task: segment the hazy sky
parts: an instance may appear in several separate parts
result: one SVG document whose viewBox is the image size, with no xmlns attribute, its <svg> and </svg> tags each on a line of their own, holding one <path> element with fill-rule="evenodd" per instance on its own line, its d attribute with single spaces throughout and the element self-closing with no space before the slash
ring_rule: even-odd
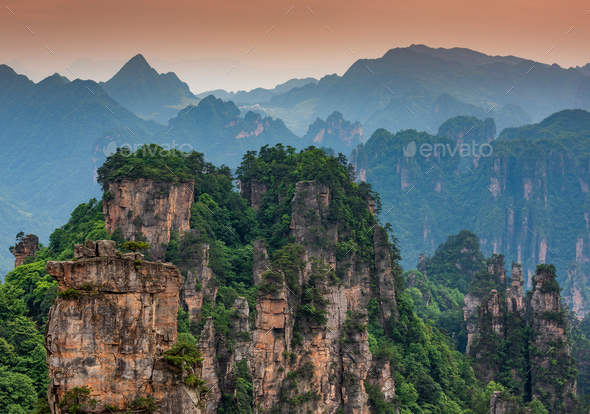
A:
<svg viewBox="0 0 590 414">
<path fill-rule="evenodd" d="M 250 89 L 259 86 L 269 87 L 293 77 L 320 76 L 329 73 L 343 73 L 356 59 L 381 57 L 388 49 L 423 43 L 432 47 L 464 47 L 495 55 L 514 55 L 566 67 L 590 63 L 590 1 L 505 0 L 487 1 L 467 0 L 357 1 L 225 0 L 169 1 L 89 0 L 9 1 L 3 3 L 0 13 L 0 63 L 8 63 L 16 69 L 35 78 L 57 72 L 73 78 L 66 65 L 79 77 L 106 81 L 126 60 L 141 52 L 158 71 L 174 70 L 197 93 L 213 88 Z"/>
</svg>

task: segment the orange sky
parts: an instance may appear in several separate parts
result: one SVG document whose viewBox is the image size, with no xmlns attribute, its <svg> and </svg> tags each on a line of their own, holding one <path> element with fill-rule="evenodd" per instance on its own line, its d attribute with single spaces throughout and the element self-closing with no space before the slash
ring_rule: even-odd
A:
<svg viewBox="0 0 590 414">
<path fill-rule="evenodd" d="M 504 0 L 490 1 L 454 0 L 444 2 L 432 0 L 392 1 L 343 1 L 237 0 L 159 1 L 93 0 L 87 1 L 59 0 L 45 1 L 5 1 L 0 10 L 0 63 L 19 63 L 27 70 L 44 76 L 57 71 L 73 79 L 65 66 L 80 68 L 75 77 L 105 80 L 126 60 L 140 52 L 160 71 L 174 70 L 197 93 L 211 88 L 248 89 L 258 86 L 269 87 L 293 77 L 320 76 L 329 73 L 343 73 L 356 59 L 382 56 L 388 49 L 423 43 L 432 47 L 466 47 L 490 54 L 514 55 L 566 67 L 590 63 L 590 1 Z M 101 65 L 75 64 L 79 58 L 105 62 Z"/>
</svg>

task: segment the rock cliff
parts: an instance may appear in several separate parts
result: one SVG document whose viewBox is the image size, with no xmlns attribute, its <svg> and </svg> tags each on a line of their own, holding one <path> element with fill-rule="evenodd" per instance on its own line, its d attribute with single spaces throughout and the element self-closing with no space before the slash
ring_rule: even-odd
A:
<svg viewBox="0 0 590 414">
<path fill-rule="evenodd" d="M 576 388 L 576 376 L 571 351 L 567 318 L 561 301 L 559 285 L 556 280 L 554 265 L 539 265 L 532 279 L 533 289 L 528 299 L 523 296 L 522 266 L 513 262 L 511 283 L 508 287 L 502 257 L 497 255 L 492 263 L 488 263 L 488 274 L 480 274 L 480 280 L 497 280 L 496 286 L 506 286 L 504 290 L 493 289 L 486 292 L 484 287 L 465 296 L 464 316 L 469 336 L 468 352 L 476 363 L 476 374 L 483 383 L 505 381 L 507 375 L 512 382 L 511 394 L 528 399 L 539 399 L 553 413 L 574 413 Z M 492 412 L 502 413 L 519 406 L 512 399 L 504 400 L 497 395 L 491 397 Z M 497 355 L 504 355 L 505 360 L 498 360 Z M 476 286 L 490 286 L 481 283 Z"/>
<path fill-rule="evenodd" d="M 296 244 L 292 250 L 284 253 L 293 256 L 297 264 L 294 269 L 283 266 L 281 260 L 273 262 L 262 277 L 261 291 L 258 301 L 255 328 L 252 334 L 252 352 L 249 361 L 253 374 L 254 403 L 262 411 L 280 407 L 281 412 L 288 409 L 297 409 L 303 412 L 337 412 L 340 408 L 346 413 L 368 413 L 370 408 L 363 381 L 378 385 L 385 398 L 393 398 L 395 391 L 394 381 L 388 365 L 374 360 L 369 350 L 368 335 L 365 329 L 368 303 L 371 298 L 371 267 L 356 258 L 354 252 L 338 259 L 335 246 L 342 235 L 338 223 L 327 219 L 330 210 L 331 192 L 329 187 L 312 181 L 298 182 L 292 204 L 291 224 L 290 228 Z M 384 243 L 379 229 L 374 229 L 375 257 L 374 279 L 378 287 L 384 322 L 396 314 L 395 291 L 388 247 Z M 264 255 L 258 255 L 258 260 L 265 261 Z M 262 267 L 255 259 L 254 268 Z"/>
<path fill-rule="evenodd" d="M 255 180 L 249 180 L 244 182 L 240 182 L 240 190 L 242 197 L 248 200 L 253 208 L 258 211 L 263 201 L 264 194 L 266 194 L 267 190 L 267 185 L 259 182 Z"/>
<path fill-rule="evenodd" d="M 348 148 L 355 148 L 358 144 L 362 143 L 362 139 L 363 131 L 360 122 L 351 123 L 350 121 L 344 120 L 343 115 L 339 112 L 334 112 L 324 120 L 317 118 L 313 124 L 309 125 L 308 130 L 303 139 L 311 145 L 322 147 L 330 147 L 337 151 L 344 151 Z"/>
<path fill-rule="evenodd" d="M 539 398 L 549 407 L 553 408 L 555 412 L 560 412 L 564 413 L 573 412 L 576 390 L 575 374 L 568 367 L 572 367 L 571 348 L 570 341 L 567 335 L 566 313 L 562 306 L 559 285 L 555 279 L 555 267 L 548 265 L 539 267 L 533 279 L 533 290 L 530 302 L 531 322 L 531 333 L 530 360 L 533 367 L 531 371 L 531 385 L 533 397 Z"/>
<path fill-rule="evenodd" d="M 102 240 L 75 246 L 76 260 L 61 262 L 48 262 L 46 268 L 58 283 L 59 295 L 51 309 L 46 327 L 46 345 L 50 380 L 48 397 L 52 413 L 64 413 L 63 401 L 70 391 L 90 386 L 90 397 L 97 400 L 96 406 L 84 405 L 86 412 L 124 412 L 146 399 L 154 400 L 159 413 L 175 413 L 201 410 L 200 393 L 186 385 L 179 369 L 167 362 L 163 355 L 177 340 L 177 315 L 182 278 L 173 265 L 145 261 L 140 253 L 121 254 L 115 250 L 115 242 Z"/>
<path fill-rule="evenodd" d="M 39 249 L 39 241 L 37 236 L 33 234 L 28 234 L 20 239 L 19 243 L 16 244 L 12 252 L 15 257 L 15 268 L 23 264 L 28 257 L 34 257 Z"/>
<path fill-rule="evenodd" d="M 118 180 L 107 183 L 107 190 L 103 204 L 103 211 L 105 218 L 106 229 L 111 235 L 117 229 L 121 229 L 123 236 L 128 240 L 147 240 L 150 244 L 149 256 L 153 260 L 163 261 L 166 249 L 164 245 L 170 243 L 170 231 L 174 230 L 181 235 L 189 229 L 190 209 L 193 199 L 194 182 L 182 182 L 178 183 L 160 182 L 149 179 L 139 179 L 135 180 Z"/>
</svg>

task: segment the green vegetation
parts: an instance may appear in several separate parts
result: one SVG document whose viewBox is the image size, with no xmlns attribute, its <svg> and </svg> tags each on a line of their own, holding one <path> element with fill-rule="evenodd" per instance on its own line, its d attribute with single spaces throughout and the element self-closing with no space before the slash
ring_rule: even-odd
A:
<svg viewBox="0 0 590 414">
<path fill-rule="evenodd" d="M 58 292 L 58 296 L 63 299 L 66 300 L 75 300 L 79 299 L 80 294 L 79 290 L 75 289 L 67 289 L 61 292 Z"/>
<path fill-rule="evenodd" d="M 236 365 L 233 378 L 234 384 L 235 394 L 229 394 L 223 393 L 218 410 L 218 414 L 252 414 L 253 398 L 252 376 L 245 360 L 241 360 Z"/>
<path fill-rule="evenodd" d="M 419 149 L 422 144 L 434 145 L 439 144 L 454 146 L 459 133 L 463 133 L 463 141 L 480 129 L 482 121 L 475 122 L 473 131 L 466 135 L 467 119 L 452 119 L 439 128 L 439 137 L 408 129 L 394 134 L 382 129 L 377 130 L 368 141 L 353 154 L 353 162 L 382 197 L 385 213 L 379 219 L 391 223 L 394 233 L 400 241 L 404 268 L 414 268 L 420 253 L 433 256 L 435 248 L 451 234 L 456 234 L 465 229 L 476 234 L 482 243 L 481 249 L 486 256 L 491 256 L 495 249 L 506 256 L 507 261 L 521 261 L 524 269 L 533 272 L 538 262 L 538 253 L 543 240 L 549 248 L 546 259 L 555 265 L 564 291 L 568 296 L 574 280 L 566 278 L 566 266 L 582 274 L 588 274 L 588 265 L 579 265 L 575 270 L 572 264 L 576 259 L 576 242 L 582 236 L 585 224 L 584 211 L 588 210 L 589 200 L 583 171 L 590 158 L 588 136 L 590 113 L 580 110 L 569 110 L 554 114 L 538 124 L 505 131 L 500 138 L 491 142 L 492 155 L 467 162 L 460 156 L 451 157 L 448 150 L 437 157 L 420 155 Z M 403 149 L 413 141 L 419 151 L 412 157 L 405 157 Z M 579 289 L 588 303 L 590 290 Z M 438 284 L 457 283 L 447 279 L 434 281 Z M 450 267 L 441 274 L 442 279 L 452 271 Z M 465 292 L 466 284 L 462 287 L 450 285 Z"/>
<path fill-rule="evenodd" d="M 124 243 L 123 243 L 121 247 L 126 250 L 129 250 L 133 252 L 136 252 L 140 250 L 146 250 L 150 247 L 149 243 L 141 241 L 128 241 Z"/>
<path fill-rule="evenodd" d="M 164 353 L 164 357 L 168 362 L 184 371 L 195 365 L 203 360 L 200 352 L 195 344 L 183 341 L 179 341 Z"/>
<path fill-rule="evenodd" d="M 109 195 L 109 183 L 119 179 L 127 179 L 131 180 L 143 178 L 163 182 L 183 182 L 191 180 L 194 172 L 204 164 L 203 155 L 196 152 L 184 153 L 175 149 L 166 150 L 155 144 L 146 144 L 133 153 L 127 148 L 120 149 L 115 153 L 108 157 L 104 164 L 98 169 L 98 181 L 103 187 L 104 192 Z"/>
<path fill-rule="evenodd" d="M 152 414 L 157 411 L 157 407 L 156 402 L 153 398 L 149 397 L 139 397 L 131 402 L 129 406 L 132 412 L 139 412 L 147 414 Z"/>
<path fill-rule="evenodd" d="M 67 391 L 58 405 L 65 413 L 72 414 L 81 414 L 85 413 L 84 407 L 87 405 L 94 408 L 98 402 L 96 399 L 90 398 L 92 390 L 89 386 L 84 386 L 82 387 L 75 387 Z"/>
<path fill-rule="evenodd" d="M 547 409 L 540 400 L 531 400 L 525 379 L 531 333 L 520 318 L 506 319 L 507 337 L 500 339 L 492 335 L 475 339 L 476 358 L 464 353 L 467 335 L 462 310 L 466 293 L 484 296 L 494 289 L 504 295 L 499 278 L 489 273 L 487 266 L 503 260 L 501 254 L 484 261 L 477 235 L 465 230 L 447 239 L 431 256 L 422 258 L 416 271 L 402 272 L 396 238 L 390 237 L 367 208 L 367 201 L 374 198 L 377 214 L 382 214 L 379 198 L 368 184 L 356 184 L 351 167 L 342 155 L 333 157 L 314 147 L 298 153 L 293 148 L 279 145 L 247 153 L 237 175 L 242 185 L 256 183 L 267 188 L 257 212 L 235 190 L 229 168 L 212 166 L 196 153 L 175 159 L 174 175 L 194 182 L 194 202 L 191 208 L 190 230 L 182 235 L 172 231 L 165 258 L 177 265 L 186 281 L 194 277 L 203 260 L 204 244 L 209 245 L 209 265 L 215 273 L 209 284 L 193 279 L 197 290 L 204 293 L 204 301 L 196 320 L 189 318 L 188 309 L 181 307 L 177 313 L 179 340 L 163 357 L 182 372 L 181 377 L 186 385 L 206 393 L 205 385 L 192 368 L 203 360 L 197 346 L 205 321 L 212 317 L 218 360 L 223 361 L 240 341 L 249 341 L 248 334 L 237 333 L 238 312 L 233 305 L 240 296 L 247 300 L 252 326 L 259 295 L 274 295 L 285 288 L 290 303 L 295 304 L 292 349 L 284 352 L 285 364 L 281 367 L 286 379 L 280 392 L 282 407 L 293 411 L 304 405 L 311 407 L 320 395 L 316 390 L 299 391 L 298 384 L 311 380 L 317 371 L 303 346 L 315 331 L 326 328 L 329 302 L 324 290 L 347 283 L 347 272 L 337 266 L 335 270 L 312 257 L 305 258 L 306 248 L 294 242 L 290 228 L 293 213 L 318 225 L 308 226 L 305 243 L 315 249 L 332 249 L 340 266 L 352 257 L 350 268 L 353 277 L 365 267 L 370 269 L 367 281 L 368 308 L 346 314 L 344 335 L 338 341 L 356 351 L 357 339 L 368 334 L 370 351 L 381 367 L 388 361 L 396 386 L 396 398 L 390 402 L 368 377 L 364 385 L 374 412 L 412 414 L 486 414 L 493 390 L 512 395 L 539 414 Z M 5 285 L 0 285 L 0 302 L 11 308 L 0 307 L 0 317 L 9 322 L 0 329 L 0 389 L 12 398 L 0 400 L 0 412 L 15 404 L 27 412 L 43 405 L 48 380 L 42 334 L 49 306 L 58 295 L 56 284 L 44 271 L 46 260 L 72 259 L 73 244 L 96 238 L 114 239 L 122 249 L 134 251 L 147 248 L 142 242 L 126 243 L 120 232 L 106 234 L 100 201 L 91 200 L 75 209 L 67 225 L 51 234 L 50 245 L 41 249 L 33 262 L 17 268 L 7 276 Z M 383 323 L 383 304 L 376 295 L 374 231 L 380 231 L 392 257 L 392 272 L 396 289 L 397 314 Z M 219 413 L 253 413 L 252 375 L 243 359 L 224 380 L 235 393 L 223 392 Z M 313 181 L 330 189 L 330 204 L 319 216 L 310 214 L 306 206 L 292 203 L 298 181 Z M 102 171 L 101 184 L 109 183 L 134 163 L 148 176 L 161 169 L 163 160 L 138 157 L 124 157 L 119 153 L 109 158 Z M 264 239 L 271 261 L 258 287 L 253 284 L 253 241 Z M 76 300 L 79 295 L 92 295 L 101 288 L 88 283 L 79 290 L 59 293 L 60 298 Z M 583 356 L 588 342 L 580 329 L 575 331 L 574 351 Z M 74 411 L 88 395 L 82 389 L 69 396 Z M 563 375 L 574 375 L 569 361 L 554 358 Z M 495 370 L 494 382 L 487 383 L 480 368 L 484 363 Z M 348 374 L 341 379 L 346 387 L 358 384 L 361 379 Z M 337 228 L 338 240 L 331 247 L 327 234 L 333 224 Z M 138 401 L 136 409 L 156 410 L 149 400 Z M 545 319 L 564 321 L 569 315 L 551 315 Z M 312 270 L 306 281 L 300 278 L 306 268 Z M 18 393 L 11 391 L 17 382 L 24 384 Z M 488 329 L 493 321 L 485 319 L 483 328 Z M 543 289 L 556 289 L 552 282 Z M 555 275 L 555 267 L 546 269 Z"/>
</svg>

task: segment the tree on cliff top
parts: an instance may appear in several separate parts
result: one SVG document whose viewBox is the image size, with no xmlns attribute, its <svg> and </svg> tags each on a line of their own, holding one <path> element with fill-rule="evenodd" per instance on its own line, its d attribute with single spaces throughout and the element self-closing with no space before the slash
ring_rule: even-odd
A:
<svg viewBox="0 0 590 414">
<path fill-rule="evenodd" d="M 197 175 L 218 170 L 229 173 L 229 169 L 223 166 L 218 169 L 211 164 L 206 162 L 202 153 L 192 151 L 187 153 L 176 149 L 167 149 L 155 144 L 147 144 L 132 152 L 126 148 L 119 148 L 116 153 L 112 154 L 98 170 L 98 182 L 102 185 L 105 192 L 109 190 L 108 183 L 115 180 L 124 179 L 134 180 L 143 178 L 163 182 L 178 182 L 195 180 Z"/>
</svg>

